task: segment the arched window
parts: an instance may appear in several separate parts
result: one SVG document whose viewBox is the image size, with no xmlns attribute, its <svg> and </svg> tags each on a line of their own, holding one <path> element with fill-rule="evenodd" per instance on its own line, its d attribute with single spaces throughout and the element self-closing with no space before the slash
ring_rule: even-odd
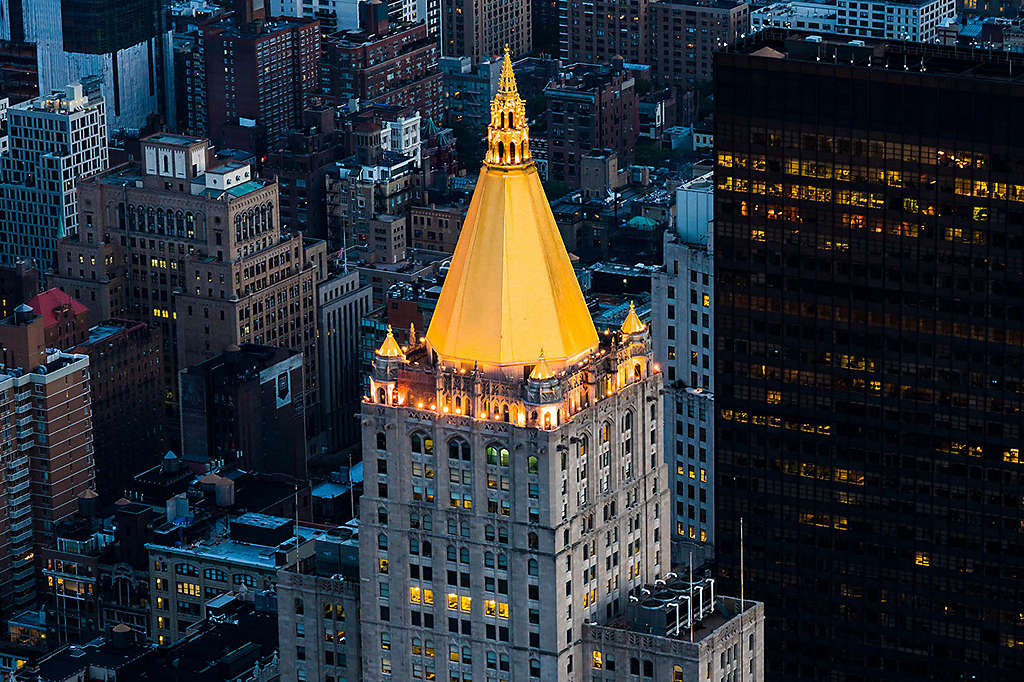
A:
<svg viewBox="0 0 1024 682">
<path fill-rule="evenodd" d="M 632 429 L 633 421 L 633 415 L 632 411 L 627 410 L 622 419 L 622 431 L 629 431 Z"/>
<path fill-rule="evenodd" d="M 509 671 L 510 667 L 510 663 L 508 655 L 504 654 L 500 654 L 499 659 L 499 664 L 500 670 L 505 671 Z"/>
<path fill-rule="evenodd" d="M 672 682 L 684 682 L 683 669 L 681 665 L 674 665 L 673 667 Z"/>
<path fill-rule="evenodd" d="M 533 576 L 538 576 L 539 572 L 539 562 L 535 559 L 532 558 L 528 560 L 528 575 Z"/>
<path fill-rule="evenodd" d="M 387 444 L 386 442 L 387 440 L 385 432 L 381 431 L 376 434 L 376 450 L 386 450 Z"/>
<path fill-rule="evenodd" d="M 422 544 L 422 555 L 426 557 L 432 557 L 432 544 L 428 541 L 424 541 Z"/>
<path fill-rule="evenodd" d="M 641 380 L 642 376 L 641 365 L 638 363 L 634 365 L 633 371 L 635 380 Z"/>
<path fill-rule="evenodd" d="M 498 456 L 498 446 L 494 445 L 488 445 L 486 449 L 486 461 L 488 465 L 496 465 L 499 463 Z"/>
<path fill-rule="evenodd" d="M 195 236 L 195 220 L 194 216 L 192 212 L 186 212 L 185 217 L 186 232 L 186 236 L 191 238 Z"/>
<path fill-rule="evenodd" d="M 497 657 L 496 653 L 492 651 L 488 651 L 486 654 L 486 665 L 488 669 L 497 669 Z"/>
<path fill-rule="evenodd" d="M 428 531 L 432 531 L 432 518 L 430 514 L 424 514 L 422 520 L 422 525 L 424 530 Z"/>
<path fill-rule="evenodd" d="M 509 408 L 507 404 L 505 404 L 504 406 L 503 404 L 502 416 L 502 420 L 506 422 L 509 422 Z"/>
<path fill-rule="evenodd" d="M 409 553 L 413 555 L 419 555 L 419 540 L 413 537 L 409 537 Z"/>
<path fill-rule="evenodd" d="M 449 441 L 449 456 L 450 460 L 457 460 L 470 461 L 471 457 L 470 452 L 470 447 L 468 442 L 460 438 L 455 438 Z"/>
<path fill-rule="evenodd" d="M 464 547 L 460 549 L 460 563 L 469 564 L 470 562 L 470 553 L 469 549 Z"/>
<path fill-rule="evenodd" d="M 422 454 L 423 450 L 422 442 L 422 438 L 420 434 L 416 433 L 413 433 L 410 438 L 411 450 L 413 453 Z"/>
<path fill-rule="evenodd" d="M 462 405 L 462 401 L 461 396 L 456 396 L 454 401 L 456 410 L 461 410 Z"/>
<path fill-rule="evenodd" d="M 498 528 L 498 542 L 501 544 L 508 544 L 508 529 L 502 526 Z"/>
<path fill-rule="evenodd" d="M 383 404 L 387 404 L 387 396 L 385 388 L 378 388 L 378 403 Z"/>
<path fill-rule="evenodd" d="M 378 549 L 385 550 L 388 548 L 388 539 L 386 534 L 380 533 L 378 536 Z"/>
<path fill-rule="evenodd" d="M 388 521 L 388 513 L 386 507 L 380 506 L 378 509 L 378 522 L 382 525 L 387 525 Z"/>
<path fill-rule="evenodd" d="M 581 436 L 578 440 L 577 447 L 579 457 L 587 454 L 588 450 L 588 438 L 585 436 Z"/>
<path fill-rule="evenodd" d="M 484 557 L 484 566 L 490 568 L 494 568 L 495 564 L 494 554 L 491 552 L 485 552 Z"/>
<path fill-rule="evenodd" d="M 529 548 L 534 550 L 538 549 L 539 543 L 538 539 L 538 535 L 534 532 L 530 532 L 528 535 L 528 544 Z"/>
<path fill-rule="evenodd" d="M 602 424 L 600 435 L 601 443 L 608 443 L 610 438 L 610 434 L 611 426 L 610 422 L 606 421 Z"/>
<path fill-rule="evenodd" d="M 510 142 L 509 147 L 509 162 L 514 163 L 515 161 L 516 148 L 514 142 Z"/>
<path fill-rule="evenodd" d="M 541 673 L 540 662 L 536 659 L 530 659 L 529 664 L 529 673 L 530 677 L 535 678 L 539 678 Z"/>
<path fill-rule="evenodd" d="M 457 562 L 457 548 L 450 544 L 447 548 L 446 557 L 448 561 L 453 562 Z"/>
<path fill-rule="evenodd" d="M 185 224 L 184 213 L 179 210 L 176 214 L 176 228 L 179 234 L 184 234 Z"/>
<path fill-rule="evenodd" d="M 507 570 L 508 566 L 508 562 L 507 555 L 500 553 L 497 556 L 497 568 L 501 570 Z"/>
<path fill-rule="evenodd" d="M 501 448 L 499 455 L 500 457 L 500 464 L 505 467 L 509 466 L 510 462 L 510 458 L 509 451 L 505 448 Z"/>
<path fill-rule="evenodd" d="M 494 526 L 489 524 L 485 526 L 485 540 L 490 541 L 494 541 L 496 536 L 495 535 L 495 531 Z"/>
<path fill-rule="evenodd" d="M 653 678 L 653 664 L 651 660 L 643 660 L 643 676 L 646 678 Z"/>
<path fill-rule="evenodd" d="M 462 662 L 465 664 L 470 664 L 472 661 L 472 649 L 469 647 L 462 647 Z"/>
<path fill-rule="evenodd" d="M 528 474 L 537 474 L 539 468 L 538 464 L 539 460 L 535 455 L 530 455 L 528 458 Z"/>
<path fill-rule="evenodd" d="M 420 517 L 418 513 L 411 511 L 409 515 L 409 522 L 410 528 L 419 529 L 420 527 Z"/>
</svg>

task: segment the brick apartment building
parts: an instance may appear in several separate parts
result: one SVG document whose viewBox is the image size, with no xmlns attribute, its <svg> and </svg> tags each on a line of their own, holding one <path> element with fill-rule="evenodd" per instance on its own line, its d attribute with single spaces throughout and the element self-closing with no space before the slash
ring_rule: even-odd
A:
<svg viewBox="0 0 1024 682">
<path fill-rule="evenodd" d="M 633 158 L 639 126 L 638 103 L 634 78 L 622 69 L 622 63 L 619 59 L 615 65 L 577 64 L 570 66 L 550 82 L 544 93 L 548 98 L 547 121 L 548 149 L 548 178 L 557 178 L 574 186 L 579 186 L 581 157 L 595 149 L 607 149 L 617 153 L 619 165 L 627 165 Z"/>
<path fill-rule="evenodd" d="M 113 318 L 88 329 L 86 339 L 68 352 L 89 356 L 95 454 L 96 491 L 108 502 L 121 497 L 134 474 L 152 466 L 167 449 L 161 394 L 156 388 L 162 380 L 163 353 L 161 328 L 158 324 Z"/>
<path fill-rule="evenodd" d="M 318 20 L 290 17 L 264 18 L 262 9 L 253 11 L 245 0 L 240 0 L 241 10 L 201 25 L 201 61 L 193 60 L 194 69 L 186 70 L 187 90 L 205 92 L 205 97 L 195 99 L 206 106 L 205 114 L 191 117 L 190 129 L 197 135 L 208 136 L 216 145 L 238 147 L 260 152 L 275 148 L 284 141 L 289 129 L 298 125 L 308 97 L 318 89 L 321 32 Z"/>
<path fill-rule="evenodd" d="M 650 62 L 652 75 L 657 81 L 686 89 L 698 83 L 710 81 L 712 77 L 713 53 L 727 44 L 731 45 L 750 30 L 750 6 L 742 0 L 716 0 L 704 3 L 669 0 L 662 0 L 649 5 Z"/>
<path fill-rule="evenodd" d="M 443 119 L 442 78 L 438 65 L 439 51 L 437 39 L 428 35 L 426 24 L 389 24 L 386 19 L 368 28 L 338 32 L 324 39 L 321 84 L 324 93 L 333 101 L 342 102 L 356 97 L 364 104 L 379 104 L 396 106 L 419 112 L 423 119 L 431 118 L 440 123 Z"/>
<path fill-rule="evenodd" d="M 559 36 L 561 56 L 569 62 L 583 61 L 607 63 L 617 56 L 624 58 L 627 62 L 643 64 L 649 63 L 647 58 L 648 42 L 648 10 L 653 3 L 648 0 L 633 0 L 629 3 L 618 0 L 599 0 L 583 3 L 572 0 L 559 0 Z"/>
<path fill-rule="evenodd" d="M 514 58 L 531 52 L 533 35 L 531 2 L 527 0 L 476 0 L 470 3 L 459 0 L 439 0 L 441 7 L 441 50 L 443 55 L 459 57 L 468 56 L 476 63 L 486 58 L 500 55 L 507 44 Z"/>
<path fill-rule="evenodd" d="M 0 475 L 6 512 L 0 523 L 0 608 L 7 614 L 11 608 L 26 606 L 35 601 L 35 557 L 40 549 L 51 542 L 55 525 L 72 515 L 78 509 L 78 496 L 92 490 L 94 481 L 89 359 L 83 355 L 46 351 L 44 321 L 27 306 L 22 305 L 10 316 L 0 321 L 0 426 L 0 459 L 3 463 Z"/>
</svg>

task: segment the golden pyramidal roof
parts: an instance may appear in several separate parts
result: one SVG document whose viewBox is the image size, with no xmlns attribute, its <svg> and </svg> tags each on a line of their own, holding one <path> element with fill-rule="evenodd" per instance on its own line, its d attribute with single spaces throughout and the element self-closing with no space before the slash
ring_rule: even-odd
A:
<svg viewBox="0 0 1024 682">
<path fill-rule="evenodd" d="M 628 314 L 620 328 L 623 333 L 628 334 L 634 334 L 644 332 L 647 326 L 639 319 L 639 317 L 636 312 L 634 302 L 630 300 L 630 306 Z"/>
<path fill-rule="evenodd" d="M 387 333 L 387 337 L 380 347 L 376 352 L 378 356 L 390 358 L 403 357 L 405 356 L 404 352 L 395 339 L 391 325 L 389 323 Z"/>
<path fill-rule="evenodd" d="M 509 367 L 536 364 L 538 346 L 546 349 L 546 363 L 561 367 L 590 353 L 598 344 L 597 334 L 530 154 L 525 104 L 518 94 L 507 46 L 497 94 L 492 102 L 487 152 L 443 288 L 426 335 L 427 343 L 443 360 L 473 362 L 485 367 Z"/>
</svg>

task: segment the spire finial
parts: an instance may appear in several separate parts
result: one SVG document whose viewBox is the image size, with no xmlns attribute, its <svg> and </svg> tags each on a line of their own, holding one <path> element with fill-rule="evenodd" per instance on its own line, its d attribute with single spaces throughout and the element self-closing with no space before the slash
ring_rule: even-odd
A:
<svg viewBox="0 0 1024 682">
<path fill-rule="evenodd" d="M 629 311 L 620 329 L 623 333 L 628 335 L 642 332 L 646 329 L 646 325 L 640 320 L 636 312 L 634 302 L 630 300 L 630 306 Z"/>
<path fill-rule="evenodd" d="M 498 90 L 491 104 L 491 118 L 488 130 L 488 148 L 484 163 L 491 167 L 522 167 L 532 162 L 529 147 L 529 132 L 526 120 L 525 103 L 519 95 L 508 45 L 506 45 L 499 79 Z"/>
</svg>

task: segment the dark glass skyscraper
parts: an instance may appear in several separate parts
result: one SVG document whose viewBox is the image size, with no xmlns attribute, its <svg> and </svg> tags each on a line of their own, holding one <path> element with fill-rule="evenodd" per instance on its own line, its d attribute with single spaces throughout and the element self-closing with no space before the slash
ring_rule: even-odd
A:
<svg viewBox="0 0 1024 682">
<path fill-rule="evenodd" d="M 1024 443 L 1021 432 L 1024 391 L 1024 127 L 1024 59 L 913 43 L 883 44 L 765 32 L 716 57 L 715 257 L 716 261 L 717 546 L 722 574 L 731 590 L 739 580 L 739 517 L 745 518 L 745 594 L 766 602 L 770 680 L 1003 680 L 1024 678 Z"/>
</svg>

